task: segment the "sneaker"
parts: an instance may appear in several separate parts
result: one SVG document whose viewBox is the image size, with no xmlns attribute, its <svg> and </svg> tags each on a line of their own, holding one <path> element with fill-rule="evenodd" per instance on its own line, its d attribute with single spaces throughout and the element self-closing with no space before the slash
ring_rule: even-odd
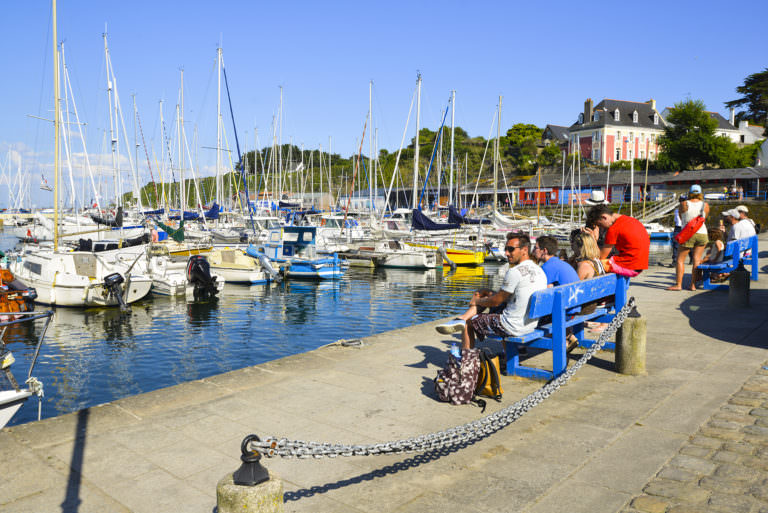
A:
<svg viewBox="0 0 768 513">
<path fill-rule="evenodd" d="M 449 334 L 463 332 L 466 324 L 464 320 L 456 319 L 437 325 L 436 328 L 437 331 L 442 334 Z"/>
</svg>

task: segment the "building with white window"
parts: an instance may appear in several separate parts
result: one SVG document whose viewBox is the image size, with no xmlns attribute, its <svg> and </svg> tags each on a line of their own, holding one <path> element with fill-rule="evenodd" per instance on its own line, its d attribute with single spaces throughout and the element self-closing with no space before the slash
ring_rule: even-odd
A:
<svg viewBox="0 0 768 513">
<path fill-rule="evenodd" d="M 658 137 L 664 133 L 665 122 L 663 117 L 656 109 L 656 102 L 652 99 L 647 102 L 634 102 L 606 99 L 593 107 L 592 99 L 586 99 L 584 106 L 584 111 L 579 114 L 577 122 L 569 127 L 569 153 L 578 152 L 584 158 L 597 164 L 604 165 L 613 162 L 638 158 L 655 160 L 659 152 Z"/>
</svg>

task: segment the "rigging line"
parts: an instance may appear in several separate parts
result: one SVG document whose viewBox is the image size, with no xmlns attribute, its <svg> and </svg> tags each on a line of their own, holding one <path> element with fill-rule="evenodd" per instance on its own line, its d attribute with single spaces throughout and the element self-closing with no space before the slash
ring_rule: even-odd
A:
<svg viewBox="0 0 768 513">
<path fill-rule="evenodd" d="M 233 126 L 233 129 L 240 167 L 242 182 L 247 195 L 247 185 L 238 137 L 236 127 L 228 81 L 225 65 L 224 65 L 223 56 L 221 60 L 222 69 L 225 81 L 225 85 L 231 118 Z M 256 235 L 255 223 L 253 217 L 253 211 L 249 200 L 247 203 L 253 234 Z"/>
<path fill-rule="evenodd" d="M 138 124 L 139 130 L 141 137 L 147 163 L 155 194 L 155 209 L 157 206 L 157 202 L 159 198 L 157 189 L 157 185 L 155 181 L 153 172 L 144 137 L 143 130 L 139 114 L 137 109 L 136 113 L 136 117 Z M 138 168 L 138 162 L 137 165 Z"/>
<path fill-rule="evenodd" d="M 440 140 L 442 135 L 442 131 L 447 115 L 448 111 L 448 107 L 446 107 L 442 122 L 437 134 L 437 139 L 435 143 L 425 179 L 421 194 L 420 195 L 418 205 L 420 211 L 421 209 L 421 205 L 428 182 L 430 174 Z"/>
<path fill-rule="evenodd" d="M 342 233 L 346 226 L 346 222 L 348 214 L 349 207 L 351 202 L 352 193 L 354 189 L 355 181 L 359 167 L 359 163 L 361 159 L 362 151 L 362 147 L 364 143 L 366 130 L 367 129 L 368 115 L 366 115 L 364 126 L 359 149 L 358 153 L 358 157 L 353 173 L 352 179 L 352 183 L 348 192 L 347 203 L 345 210 L 345 213 L 342 225 Z"/>
<path fill-rule="evenodd" d="M 469 207 L 471 211 L 477 200 L 477 192 L 482 171 L 487 154 L 488 149 L 491 141 L 492 132 L 496 122 L 496 112 L 494 112 L 491 125 L 489 131 L 489 135 L 488 137 L 478 173 L 473 194 L 472 200 Z"/>
</svg>

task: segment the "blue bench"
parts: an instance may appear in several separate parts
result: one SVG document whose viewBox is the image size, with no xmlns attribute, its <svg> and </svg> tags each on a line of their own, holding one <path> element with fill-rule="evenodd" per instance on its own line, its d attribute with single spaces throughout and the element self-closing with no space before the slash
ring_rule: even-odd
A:
<svg viewBox="0 0 768 513">
<path fill-rule="evenodd" d="M 566 336 L 566 328 L 571 328 L 581 347 L 590 348 L 595 342 L 584 338 L 584 323 L 588 321 L 603 322 L 610 322 L 618 311 L 627 303 L 629 279 L 615 274 L 609 274 L 595 278 L 537 291 L 531 297 L 528 316 L 533 319 L 540 319 L 551 315 L 551 322 L 540 326 L 532 332 L 520 337 L 503 337 L 507 361 L 507 375 L 514 375 L 528 378 L 549 380 L 557 377 L 567 369 Z M 521 365 L 519 359 L 521 347 L 548 350 L 552 352 L 552 371 Z M 582 314 L 579 307 L 601 299 L 607 299 L 614 295 L 613 304 L 606 304 L 587 314 Z M 607 343 L 604 347 L 608 349 L 615 349 L 615 343 Z"/>
<path fill-rule="evenodd" d="M 746 250 L 750 250 L 750 254 L 744 263 L 748 262 L 751 272 L 751 281 L 758 281 L 758 239 L 756 235 L 749 237 L 735 240 L 727 243 L 724 252 L 724 258 L 722 262 L 714 264 L 702 264 L 697 267 L 702 271 L 703 284 L 702 288 L 710 290 L 716 289 L 727 288 L 727 283 L 711 283 L 711 274 L 715 273 L 719 274 L 730 273 L 738 267 L 739 263 L 744 261 L 743 255 Z"/>
</svg>

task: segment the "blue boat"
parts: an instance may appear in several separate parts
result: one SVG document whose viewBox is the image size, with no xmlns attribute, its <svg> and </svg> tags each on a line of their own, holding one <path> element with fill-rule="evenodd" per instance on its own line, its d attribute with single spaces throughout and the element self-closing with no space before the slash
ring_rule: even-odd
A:
<svg viewBox="0 0 768 513">
<path fill-rule="evenodd" d="M 265 255 L 269 260 L 278 264 L 288 264 L 285 270 L 285 275 L 292 278 L 311 279 L 340 279 L 344 273 L 344 263 L 335 252 L 329 257 L 318 257 L 316 249 L 317 228 L 313 226 L 283 226 L 269 230 L 267 241 L 261 244 L 249 246 L 245 253 L 255 258 L 259 258 L 259 255 Z"/>
</svg>

